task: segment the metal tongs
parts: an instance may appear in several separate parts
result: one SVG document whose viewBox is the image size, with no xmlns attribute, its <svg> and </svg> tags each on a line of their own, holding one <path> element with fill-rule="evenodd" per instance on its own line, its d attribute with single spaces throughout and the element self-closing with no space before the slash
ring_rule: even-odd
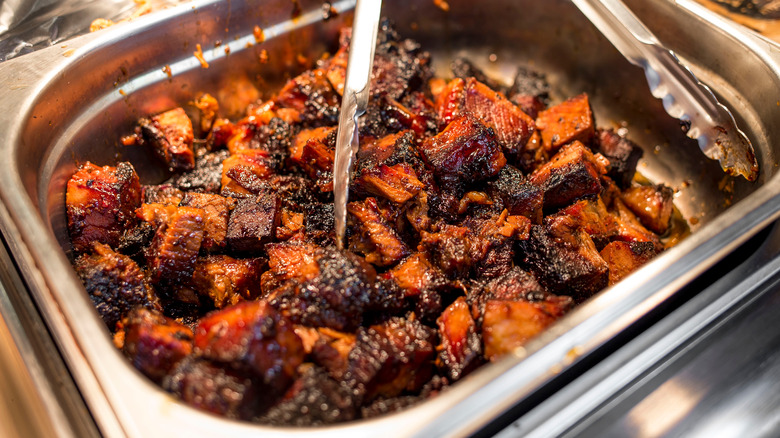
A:
<svg viewBox="0 0 780 438">
<path fill-rule="evenodd" d="M 652 94 L 663 101 L 664 108 L 671 116 L 684 122 L 687 127 L 687 136 L 698 141 L 699 146 L 706 156 L 719 162 L 724 171 L 733 176 L 740 175 L 753 182 L 758 176 L 758 165 L 751 142 L 737 126 L 733 116 L 729 109 L 719 102 L 709 88 L 697 79 L 691 71 L 679 61 L 674 52 L 664 48 L 658 40 L 636 16 L 619 0 L 571 0 L 581 11 L 627 60 L 644 69 Z"/>
<path fill-rule="evenodd" d="M 346 208 L 352 164 L 359 147 L 358 136 L 358 117 L 366 112 L 369 98 L 370 82 L 382 3 L 381 0 L 357 0 L 353 23 L 349 54 L 336 141 L 333 175 L 334 204 L 336 240 L 337 248 L 343 249 L 344 237 L 346 226 Z"/>
</svg>

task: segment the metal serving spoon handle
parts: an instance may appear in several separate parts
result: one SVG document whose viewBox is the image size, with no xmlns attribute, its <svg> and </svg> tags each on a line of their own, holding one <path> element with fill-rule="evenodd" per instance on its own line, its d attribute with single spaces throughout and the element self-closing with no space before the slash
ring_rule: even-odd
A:
<svg viewBox="0 0 780 438">
<path fill-rule="evenodd" d="M 752 182 L 757 178 L 759 169 L 752 144 L 745 134 L 737 127 L 733 116 L 727 107 L 720 103 L 710 89 L 696 78 L 689 68 L 682 64 L 675 54 L 662 46 L 658 40 L 649 30 L 625 5 L 621 0 L 571 0 L 579 9 L 630 63 L 643 68 L 652 94 L 662 100 L 667 113 L 683 122 L 687 129 L 687 136 L 698 141 L 700 148 L 707 157 L 718 161 L 725 172 L 733 176 L 740 175 Z"/>
</svg>

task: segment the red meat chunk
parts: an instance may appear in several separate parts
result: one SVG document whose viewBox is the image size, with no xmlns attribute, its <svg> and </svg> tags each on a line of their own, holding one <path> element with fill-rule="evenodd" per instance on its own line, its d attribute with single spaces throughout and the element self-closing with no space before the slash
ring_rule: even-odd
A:
<svg viewBox="0 0 780 438">
<path fill-rule="evenodd" d="M 437 320 L 441 339 L 441 343 L 437 349 L 439 353 L 438 361 L 447 374 L 448 377 L 454 381 L 465 375 L 479 364 L 482 351 L 481 341 L 476 323 L 473 318 L 469 307 L 464 297 L 460 297 L 448 307 Z"/>
<path fill-rule="evenodd" d="M 68 182 L 66 192 L 66 204 L 68 223 L 68 229 L 75 252 L 86 252 L 92 248 L 92 242 L 98 242 L 116 248 L 125 230 L 130 228 L 135 222 L 134 210 L 142 204 L 142 192 L 140 182 L 131 164 L 122 161 L 116 167 L 108 166 L 100 167 L 88 162 L 81 166 Z"/>
<path fill-rule="evenodd" d="M 587 94 L 581 94 L 555 106 L 540 112 L 536 120 L 536 126 L 540 129 L 544 147 L 554 151 L 567 144 L 578 141 L 586 145 L 590 145 L 595 135 L 595 123 Z"/>
<path fill-rule="evenodd" d="M 658 234 L 664 234 L 669 227 L 673 209 L 673 202 L 674 191 L 666 185 L 656 185 L 654 186 L 637 186 L 631 187 L 625 190 L 622 195 L 622 199 L 625 204 L 637 217 L 642 224 L 650 230 Z"/>
<path fill-rule="evenodd" d="M 613 285 L 635 270 L 639 268 L 657 254 L 657 250 L 651 242 L 630 242 L 616 241 L 607 245 L 600 253 L 601 257 L 605 260 L 609 267 L 609 285 Z"/>
<path fill-rule="evenodd" d="M 377 266 L 384 266 L 393 265 L 410 254 L 409 248 L 400 237 L 395 229 L 391 227 L 381 216 L 375 198 L 367 198 L 366 200 L 351 202 L 347 205 L 347 210 L 356 229 L 356 233 L 350 240 L 350 248 L 354 251 L 365 255 L 366 261 Z"/>
<path fill-rule="evenodd" d="M 201 244 L 201 248 L 206 251 L 217 251 L 226 247 L 226 238 L 230 208 L 229 200 L 222 196 L 213 194 L 189 192 L 183 199 L 180 205 L 202 209 L 204 213 L 204 236 Z"/>
<path fill-rule="evenodd" d="M 555 208 L 567 205 L 582 197 L 598 195 L 602 189 L 600 178 L 606 171 L 603 157 L 592 154 L 581 142 L 574 142 L 562 148 L 551 160 L 540 167 L 530 175 L 529 181 L 544 190 L 544 208 Z"/>
<path fill-rule="evenodd" d="M 142 137 L 144 142 L 151 145 L 160 159 L 173 171 L 188 171 L 195 168 L 195 156 L 193 148 L 193 142 L 194 138 L 192 122 L 182 108 L 176 108 L 148 118 L 140 118 L 138 130 Z"/>
<path fill-rule="evenodd" d="M 160 309 L 160 305 L 154 291 L 148 283 L 144 273 L 135 261 L 124 255 L 115 252 L 106 245 L 97 243 L 93 246 L 94 252 L 89 255 L 84 254 L 75 260 L 75 268 L 99 314 L 109 329 L 113 330 L 118 322 L 137 306 L 144 306 L 151 309 Z"/>
<path fill-rule="evenodd" d="M 146 309 L 142 307 L 138 307 L 129 313 L 123 324 L 125 335 L 124 339 L 123 352 L 138 370 L 157 383 L 161 383 L 164 377 L 169 374 L 178 363 L 192 352 L 193 333 L 191 329 L 167 317 L 156 311 Z"/>
<path fill-rule="evenodd" d="M 520 347 L 537 335 L 563 315 L 567 309 L 555 303 L 541 302 L 490 300 L 486 303 L 482 323 L 482 334 L 484 346 L 484 356 L 490 360 L 494 361 Z"/>
<path fill-rule="evenodd" d="M 154 214 L 149 214 L 158 204 L 146 204 L 138 211 L 145 221 L 159 224 L 154 238 L 146 253 L 146 260 L 152 282 L 158 284 L 187 283 L 192 275 L 203 238 L 205 223 L 204 219 L 205 215 L 204 210 L 191 207 L 178 207 L 158 208 Z"/>
<path fill-rule="evenodd" d="M 260 258 L 238 259 L 225 255 L 214 255 L 199 259 L 195 267 L 191 283 L 193 289 L 201 295 L 210 298 L 216 308 L 222 308 L 228 305 L 233 305 L 243 300 L 252 300 L 261 295 L 261 276 L 267 261 Z"/>
<path fill-rule="evenodd" d="M 304 360 L 304 351 L 302 341 L 294 331 L 292 323 L 278 312 L 265 300 L 242 302 L 224 309 L 212 312 L 201 318 L 195 330 L 194 345 L 196 351 L 201 357 L 218 362 L 228 363 L 239 361 L 244 363 L 260 376 L 265 384 L 283 390 L 298 376 L 298 367 Z"/>
<path fill-rule="evenodd" d="M 251 252 L 262 251 L 267 243 L 271 242 L 276 237 L 276 230 L 281 220 L 281 206 L 280 199 L 274 194 L 263 194 L 255 197 L 238 200 L 230 215 L 227 227 L 226 240 L 231 250 L 238 252 Z"/>
<path fill-rule="evenodd" d="M 491 130 L 471 116 L 464 116 L 454 120 L 439 134 L 426 140 L 420 150 L 423 159 L 431 166 L 438 177 L 444 180 L 455 181 L 479 181 L 496 175 L 506 165 L 506 160 Z"/>
</svg>

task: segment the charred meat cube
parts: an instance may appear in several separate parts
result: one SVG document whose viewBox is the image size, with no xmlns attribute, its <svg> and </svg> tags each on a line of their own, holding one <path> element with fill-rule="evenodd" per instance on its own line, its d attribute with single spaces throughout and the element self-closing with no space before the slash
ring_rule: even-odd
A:
<svg viewBox="0 0 780 438">
<path fill-rule="evenodd" d="M 589 146 L 595 135 L 595 123 L 587 94 L 581 94 L 555 106 L 540 112 L 536 120 L 536 126 L 540 130 L 544 147 L 555 151 L 562 146 L 577 141 Z"/>
<path fill-rule="evenodd" d="M 222 118 L 218 118 L 213 121 L 211 128 L 208 132 L 205 144 L 207 150 L 212 151 L 224 148 L 227 146 L 229 139 L 235 135 L 236 131 L 236 127 L 230 120 Z"/>
<path fill-rule="evenodd" d="M 499 83 L 490 79 L 482 70 L 465 57 L 456 57 L 450 64 L 450 69 L 454 78 L 459 78 L 465 80 L 472 78 L 479 82 L 487 85 L 490 89 L 498 91 L 505 91 L 505 87 Z"/>
<path fill-rule="evenodd" d="M 149 185 L 143 186 L 143 202 L 147 204 L 162 204 L 177 205 L 181 202 L 185 195 L 183 191 L 170 184 L 161 184 L 159 185 Z"/>
<path fill-rule="evenodd" d="M 305 233 L 308 239 L 314 242 L 325 246 L 329 243 L 333 243 L 335 236 L 335 224 L 334 207 L 332 203 L 325 204 L 314 203 L 308 204 L 304 207 L 304 219 Z"/>
<path fill-rule="evenodd" d="M 276 195 L 271 193 L 259 195 L 253 198 L 247 198 L 238 200 L 229 218 L 227 229 L 226 239 L 231 250 L 239 252 L 245 252 L 262 251 L 266 244 L 275 239 L 276 229 L 280 223 L 280 215 L 281 211 L 280 200 Z"/>
<path fill-rule="evenodd" d="M 163 387 L 184 402 L 198 409 L 220 415 L 228 418 L 250 420 L 267 406 L 273 398 L 273 393 L 269 394 L 267 388 L 261 383 L 254 379 L 251 372 L 233 367 L 229 364 L 219 363 L 191 356 L 181 362 L 163 381 Z"/>
<path fill-rule="evenodd" d="M 332 126 L 338 123 L 338 116 L 340 105 L 340 97 L 329 81 L 325 69 L 316 69 L 305 72 L 289 81 L 279 92 L 274 100 L 279 107 L 292 109 L 298 112 L 301 122 L 306 126 L 312 127 L 321 126 Z"/>
<path fill-rule="evenodd" d="M 651 242 L 629 242 L 615 241 L 607 245 L 600 253 L 601 257 L 605 260 L 609 267 L 609 285 L 613 285 L 621 280 L 626 276 L 646 263 L 659 252 Z"/>
<path fill-rule="evenodd" d="M 442 344 L 436 349 L 439 350 L 439 363 L 446 371 L 447 376 L 454 381 L 465 375 L 479 364 L 482 351 L 481 341 L 476 324 L 471 314 L 469 306 L 464 297 L 460 297 L 447 308 L 437 320 Z"/>
<path fill-rule="evenodd" d="M 380 196 L 402 205 L 422 190 L 425 186 L 417 177 L 416 173 L 412 167 L 405 163 L 400 163 L 392 166 L 388 166 L 383 164 L 375 168 L 364 170 L 353 184 L 357 192 L 361 194 Z"/>
<path fill-rule="evenodd" d="M 242 302 L 236 305 L 212 312 L 201 318 L 195 330 L 194 345 L 197 353 L 204 358 L 218 362 L 229 363 L 238 361 L 246 364 L 258 375 L 262 377 L 262 382 L 276 389 L 284 390 L 298 375 L 298 366 L 303 362 L 304 352 L 302 341 L 295 332 L 292 324 L 288 319 L 278 312 L 265 300 Z"/>
<path fill-rule="evenodd" d="M 646 229 L 641 223 L 634 213 L 625 205 L 621 199 L 615 199 L 613 203 L 613 216 L 617 224 L 617 235 L 614 240 L 633 242 L 649 242 L 653 243 L 659 252 L 663 247 L 657 235 Z"/>
<path fill-rule="evenodd" d="M 366 261 L 377 266 L 386 266 L 394 264 L 410 254 L 410 250 L 394 229 L 381 217 L 375 198 L 367 198 L 367 200 L 351 202 L 346 206 L 356 233 L 350 238 L 350 248 L 355 252 L 365 254 Z"/>
<path fill-rule="evenodd" d="M 326 328 L 312 329 L 316 334 L 316 339 L 311 348 L 311 355 L 313 362 L 326 369 L 331 377 L 340 381 L 347 369 L 349 358 L 349 354 L 355 346 L 356 338 L 355 334 L 351 333 L 346 333 Z"/>
<path fill-rule="evenodd" d="M 462 181 L 466 182 L 477 181 L 495 176 L 506 165 L 506 159 L 497 143 L 492 130 L 470 116 L 464 116 L 454 120 L 439 134 L 425 140 L 420 150 L 422 157 L 434 171 L 440 179 L 450 181 Z"/>
<path fill-rule="evenodd" d="M 600 256 L 590 236 L 584 230 L 577 230 L 565 238 L 557 237 L 541 226 L 533 226 L 528 241 L 521 241 L 520 249 L 525 267 L 530 270 L 545 288 L 551 292 L 572 296 L 576 301 L 582 301 L 606 286 L 608 279 L 608 265 Z"/>
<path fill-rule="evenodd" d="M 601 191 L 602 187 L 600 180 L 600 176 L 606 173 L 603 157 L 592 154 L 581 142 L 575 142 L 562 148 L 551 160 L 540 167 L 530 175 L 529 181 L 544 190 L 544 209 L 550 209 L 568 205 L 582 197 L 598 195 Z"/>
<path fill-rule="evenodd" d="M 502 276 L 494 279 L 487 283 L 484 290 L 478 298 L 482 305 L 487 300 L 493 300 L 516 301 L 522 300 L 531 301 L 538 301 L 549 295 L 532 274 L 518 267 L 515 267 Z"/>
<path fill-rule="evenodd" d="M 156 311 L 137 306 L 128 315 L 123 324 L 125 335 L 123 349 L 124 354 L 138 370 L 157 383 L 161 383 L 164 377 L 169 374 L 178 363 L 192 352 L 193 333 L 191 329 L 171 319 Z"/>
<path fill-rule="evenodd" d="M 549 101 L 549 93 L 551 88 L 544 74 L 522 67 L 520 67 L 515 77 L 513 84 L 507 93 L 507 97 L 514 103 L 524 112 L 534 119 L 537 119 L 538 113 L 546 108 Z"/>
<path fill-rule="evenodd" d="M 625 188 L 629 187 L 636 171 L 638 160 L 642 157 L 643 153 L 642 149 L 626 138 L 620 136 L 611 129 L 607 130 L 600 129 L 597 133 L 597 141 L 594 142 L 593 150 L 605 156 L 609 161 L 608 174 L 620 187 Z"/>
<path fill-rule="evenodd" d="M 328 248 L 317 250 L 313 255 L 318 268 L 318 274 L 304 282 L 290 281 L 275 296 L 272 303 L 296 323 L 317 327 L 326 327 L 341 331 L 353 330 L 362 323 L 364 313 L 369 310 L 380 309 L 386 304 L 385 300 L 392 298 L 378 292 L 375 286 L 376 272 L 373 267 L 360 257 L 348 252 Z"/>
<path fill-rule="evenodd" d="M 204 210 L 191 207 L 170 207 L 159 217 L 146 222 L 160 222 L 151 245 L 146 252 L 146 262 L 150 272 L 150 276 L 153 283 L 166 285 L 186 283 L 191 277 L 204 235 L 205 215 Z"/>
<path fill-rule="evenodd" d="M 434 330 L 414 320 L 393 317 L 386 323 L 358 329 L 356 344 L 349 356 L 349 364 L 344 380 L 364 402 L 370 401 L 379 396 L 394 397 L 405 391 L 418 391 L 431 377 L 434 371 L 435 348 L 434 344 L 436 337 Z"/>
<path fill-rule="evenodd" d="M 180 205 L 202 209 L 204 213 L 204 233 L 201 248 L 206 251 L 212 251 L 219 250 L 225 247 L 229 213 L 229 206 L 228 199 L 219 195 L 202 193 L 189 192 L 185 196 Z"/>
<path fill-rule="evenodd" d="M 309 243 L 291 241 L 282 243 L 271 243 L 265 246 L 269 261 L 269 271 L 263 275 L 263 291 L 267 293 L 289 280 L 299 284 L 313 279 L 320 274 L 320 269 L 315 257 L 317 251 L 319 247 Z"/>
<path fill-rule="evenodd" d="M 222 169 L 223 162 L 229 155 L 228 151 L 224 150 L 219 150 L 221 151 L 198 154 L 196 158 L 195 170 L 173 176 L 165 183 L 171 185 L 176 188 L 186 191 L 195 191 L 207 193 L 219 193 L 221 185 Z"/>
<path fill-rule="evenodd" d="M 335 155 L 335 142 L 336 128 L 322 128 L 303 130 L 298 133 L 294 139 L 290 151 L 290 159 L 292 163 L 300 167 L 313 179 L 323 192 L 332 191 L 332 179 L 333 163 Z"/>
<path fill-rule="evenodd" d="M 545 217 L 545 225 L 553 235 L 564 237 L 579 229 L 584 230 L 591 237 L 598 248 L 602 248 L 618 234 L 618 223 L 613 215 L 609 213 L 603 201 L 599 197 L 594 200 L 582 200 L 560 210 L 555 214 Z"/>
<path fill-rule="evenodd" d="M 642 224 L 651 231 L 660 234 L 664 234 L 669 227 L 673 209 L 673 200 L 674 190 L 662 184 L 653 186 L 637 186 L 631 187 L 623 191 L 622 199 L 625 204 L 637 217 Z"/>
<path fill-rule="evenodd" d="M 543 211 L 544 192 L 538 186 L 528 183 L 519 170 L 511 165 L 507 165 L 500 171 L 496 180 L 488 182 L 488 192 L 494 199 L 498 198 L 503 201 L 503 207 L 507 209 L 510 215 L 521 215 L 530 219 L 533 223 L 537 224 L 541 223 Z"/>
<path fill-rule="evenodd" d="M 181 107 L 147 118 L 139 119 L 137 131 L 143 138 L 143 142 L 151 145 L 160 159 L 168 166 L 171 171 L 188 171 L 195 168 L 195 156 L 193 148 L 193 142 L 194 138 L 192 122 Z"/>
<path fill-rule="evenodd" d="M 221 180 L 222 192 L 227 193 L 243 195 L 248 195 L 257 192 L 258 181 L 267 180 L 273 173 L 273 169 L 267 152 L 257 149 L 246 149 L 240 151 L 224 160 L 222 166 L 222 175 Z"/>
<path fill-rule="evenodd" d="M 544 301 L 540 302 L 492 300 L 486 302 L 482 322 L 482 333 L 485 357 L 491 361 L 495 360 L 523 345 L 561 317 L 567 309 L 554 302 Z"/>
<path fill-rule="evenodd" d="M 525 147 L 535 128 L 533 119 L 499 93 L 471 78 L 466 84 L 465 93 L 465 110 L 493 129 L 497 140 L 506 154 L 510 156 L 517 156 Z"/>
<path fill-rule="evenodd" d="M 77 272 L 99 314 L 109 329 L 113 331 L 117 323 L 136 306 L 142 306 L 152 309 L 160 309 L 160 305 L 141 268 L 133 260 L 126 256 L 115 252 L 106 245 L 96 243 L 93 248 L 94 252 L 89 255 L 85 254 L 76 259 L 74 264 Z"/>
<path fill-rule="evenodd" d="M 317 367 L 309 367 L 291 386 L 280 400 L 259 418 L 259 422 L 279 426 L 318 426 L 348 421 L 355 419 L 357 414 L 357 407 L 350 390 L 344 383 L 332 379 L 327 372 Z"/>
<path fill-rule="evenodd" d="M 437 100 L 437 110 L 440 126 L 445 126 L 456 119 L 465 115 L 470 115 L 492 129 L 496 139 L 505 154 L 511 157 L 515 157 L 523 151 L 535 128 L 533 119 L 508 100 L 501 94 L 473 78 L 465 79 L 454 79 L 447 87 Z"/>
<path fill-rule="evenodd" d="M 432 264 L 425 253 L 415 253 L 407 258 L 389 271 L 388 276 L 402 289 L 404 296 L 409 297 L 418 295 L 437 286 L 445 281 L 444 277 L 441 271 Z"/>
<path fill-rule="evenodd" d="M 226 255 L 213 255 L 198 260 L 193 273 L 191 284 L 194 290 L 202 296 L 210 298 L 216 308 L 222 308 L 228 305 L 233 305 L 243 300 L 249 300 L 257 298 L 261 293 L 261 284 L 260 279 L 267 261 L 260 258 L 236 259 Z"/>
<path fill-rule="evenodd" d="M 406 93 L 420 89 L 429 79 L 432 75 L 430 64 L 430 56 L 428 52 L 422 50 L 419 43 L 409 39 L 402 39 L 388 21 L 384 20 L 380 25 L 371 78 L 371 98 L 383 97 L 399 101 Z"/>
<path fill-rule="evenodd" d="M 134 210 L 141 205 L 142 193 L 140 182 L 131 164 L 122 161 L 115 167 L 108 166 L 100 167 L 88 162 L 79 168 L 67 183 L 66 196 L 66 206 L 70 238 L 76 252 L 85 252 L 90 250 L 93 242 L 99 242 L 115 248 L 119 243 L 124 231 L 132 226 L 135 221 Z"/>
</svg>

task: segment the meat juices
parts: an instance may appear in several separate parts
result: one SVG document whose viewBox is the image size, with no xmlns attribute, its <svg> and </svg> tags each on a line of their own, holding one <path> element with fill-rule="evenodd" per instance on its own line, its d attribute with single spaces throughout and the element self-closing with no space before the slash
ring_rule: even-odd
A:
<svg viewBox="0 0 780 438">
<path fill-rule="evenodd" d="M 66 209 L 76 271 L 116 343 L 136 368 L 184 403 L 225 417 L 280 426 L 314 426 L 367 418 L 412 406 L 532 340 L 578 304 L 625 277 L 663 250 L 671 219 L 673 191 L 662 184 L 642 185 L 633 180 L 642 149 L 610 129 L 598 129 L 587 94 L 552 104 L 546 76 L 521 65 L 512 85 L 490 78 L 467 58 L 452 63 L 454 80 L 434 78 L 429 54 L 417 43 L 403 38 L 385 21 L 378 37 L 368 112 L 360 126 L 361 145 L 351 178 L 346 251 L 335 249 L 332 192 L 333 149 L 350 36 L 344 29 L 337 53 L 289 80 L 281 89 L 249 105 L 242 120 L 227 120 L 214 96 L 194 97 L 202 113 L 197 133 L 183 107 L 139 119 L 136 147 L 150 147 L 170 174 L 169 180 L 142 186 L 130 162 L 100 167 L 86 161 L 67 184 Z"/>
</svg>

